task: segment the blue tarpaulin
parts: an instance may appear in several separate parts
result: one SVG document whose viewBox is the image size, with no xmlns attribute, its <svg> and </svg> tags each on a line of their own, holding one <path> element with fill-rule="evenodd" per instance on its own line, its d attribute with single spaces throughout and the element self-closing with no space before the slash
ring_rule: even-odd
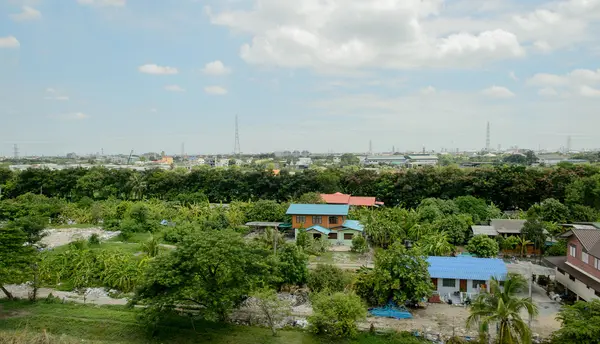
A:
<svg viewBox="0 0 600 344">
<path fill-rule="evenodd" d="M 413 317 L 408 310 L 404 307 L 395 305 L 390 303 L 384 307 L 374 308 L 369 309 L 369 313 L 373 315 L 373 316 L 384 317 L 399 319 L 410 319 Z"/>
</svg>

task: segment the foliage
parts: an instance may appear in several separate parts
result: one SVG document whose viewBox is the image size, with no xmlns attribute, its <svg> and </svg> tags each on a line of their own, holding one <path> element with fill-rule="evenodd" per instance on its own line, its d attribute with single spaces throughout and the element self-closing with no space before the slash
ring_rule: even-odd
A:
<svg viewBox="0 0 600 344">
<path fill-rule="evenodd" d="M 331 294 L 325 293 L 313 295 L 311 299 L 313 307 L 313 314 L 308 319 L 311 331 L 318 334 L 325 334 L 334 337 L 353 337 L 357 335 L 358 331 L 356 321 L 363 319 L 366 315 L 366 310 L 360 298 L 354 294 L 346 294 L 339 292 Z"/>
<path fill-rule="evenodd" d="M 482 258 L 486 258 L 497 257 L 499 250 L 499 246 L 497 241 L 485 235 L 475 235 L 469 242 L 466 248 L 469 252 L 474 254 L 478 257 Z"/>
<path fill-rule="evenodd" d="M 151 236 L 148 240 L 140 245 L 141 251 L 145 253 L 147 256 L 151 257 L 155 257 L 159 254 L 160 250 L 160 241 L 158 237 Z"/>
<path fill-rule="evenodd" d="M 502 248 L 506 250 L 513 250 L 517 248 L 521 242 L 519 239 L 519 237 L 513 236 L 508 236 L 510 237 L 504 239 L 502 242 Z"/>
<path fill-rule="evenodd" d="M 417 240 L 416 246 L 420 248 L 424 255 L 429 256 L 447 256 L 455 251 L 454 245 L 450 244 L 448 234 L 445 232 L 434 232 L 425 236 L 418 241 Z"/>
<path fill-rule="evenodd" d="M 253 293 L 252 295 L 255 299 L 262 318 L 268 325 L 274 337 L 277 333 L 277 327 L 283 319 L 291 314 L 291 306 L 289 301 L 279 299 L 277 294 L 273 289 L 262 288 Z"/>
<path fill-rule="evenodd" d="M 325 203 L 320 193 L 314 192 L 310 192 L 302 195 L 295 201 L 295 203 L 304 204 L 321 204 Z"/>
<path fill-rule="evenodd" d="M 487 222 L 490 218 L 490 210 L 488 206 L 484 200 L 471 196 L 459 196 L 454 201 L 460 213 L 465 214 L 470 214 L 472 217 L 474 223 L 478 224 Z"/>
<path fill-rule="evenodd" d="M 300 247 L 290 243 L 286 243 L 278 248 L 277 254 L 279 275 L 281 279 L 281 284 L 296 285 L 301 285 L 307 282 L 308 275 L 308 257 Z"/>
<path fill-rule="evenodd" d="M 460 215 L 452 215 L 436 220 L 432 225 L 440 232 L 445 232 L 447 235 L 450 243 L 454 245 L 461 245 L 465 242 L 468 237 L 469 230 L 472 223 L 471 218 L 467 215 L 462 214 Z"/>
<path fill-rule="evenodd" d="M 470 314 L 467 320 L 467 328 L 477 327 L 481 337 L 485 338 L 489 336 L 490 329 L 495 327 L 497 334 L 496 343 L 517 343 L 530 344 L 532 341 L 532 333 L 527 323 L 522 317 L 522 313 L 525 313 L 532 317 L 538 315 L 538 308 L 528 297 L 520 298 L 515 295 L 526 286 L 526 282 L 522 276 L 515 274 L 509 274 L 504 282 L 504 286 L 500 287 L 500 282 L 493 277 L 490 283 L 490 293 L 480 293 L 471 305 Z"/>
<path fill-rule="evenodd" d="M 186 304 L 200 306 L 202 315 L 208 319 L 226 320 L 230 311 L 239 305 L 252 290 L 264 283 L 271 274 L 270 266 L 265 262 L 269 252 L 248 243 L 238 234 L 230 230 L 220 231 L 194 232 L 184 237 L 178 248 L 153 260 L 145 274 L 143 283 L 137 291 L 134 301 L 146 303 L 149 312 L 167 310 Z"/>
<path fill-rule="evenodd" d="M 566 254 L 567 250 L 567 241 L 563 239 L 559 239 L 561 240 L 558 240 L 545 251 L 545 254 L 549 256 L 563 256 Z"/>
<path fill-rule="evenodd" d="M 99 245 L 100 243 L 100 238 L 98 234 L 97 233 L 93 233 L 88 239 L 88 243 L 91 245 Z"/>
<path fill-rule="evenodd" d="M 582 343 L 596 344 L 600 343 L 600 300 L 592 300 L 591 302 L 579 301 L 572 305 L 565 305 L 559 312 L 557 319 L 562 322 L 561 327 L 558 331 L 554 332 L 551 343 L 555 344 Z"/>
<path fill-rule="evenodd" d="M 327 264 L 319 264 L 309 272 L 307 285 L 312 292 L 318 293 L 323 291 L 336 292 L 343 292 L 352 280 L 352 276 L 347 272 L 333 265 Z"/>
<path fill-rule="evenodd" d="M 349 153 L 344 153 L 340 158 L 340 163 L 342 166 L 346 166 L 359 165 L 360 161 L 359 158 L 354 155 Z"/>
<path fill-rule="evenodd" d="M 600 215 L 597 210 L 588 206 L 577 204 L 573 204 L 570 208 L 571 217 L 573 221 L 578 222 L 576 221 L 583 222 L 597 222 L 600 217 Z"/>
<path fill-rule="evenodd" d="M 540 248 L 544 247 L 548 235 L 544 233 L 544 224 L 536 219 L 531 219 L 526 221 L 523 228 L 521 232 L 522 236 L 533 243 L 536 248 Z"/>
<path fill-rule="evenodd" d="M 0 287 L 7 297 L 12 299 L 12 296 L 3 286 L 7 284 L 23 282 L 26 277 L 26 271 L 29 271 L 31 260 L 35 254 L 35 250 L 31 245 L 27 245 L 28 240 L 28 236 L 22 229 L 17 226 L 8 225 L 6 226 L 0 226 Z"/>
<path fill-rule="evenodd" d="M 37 244 L 45 235 L 44 230 L 47 224 L 47 220 L 40 216 L 24 216 L 8 223 L 6 226 L 18 228 L 25 233 L 28 243 L 33 244 Z"/>
<path fill-rule="evenodd" d="M 538 219 L 547 222 L 564 223 L 568 222 L 571 217 L 570 211 L 568 207 L 557 200 L 553 198 L 549 198 L 538 204 L 534 205 L 528 210 L 527 215 L 529 219 Z"/>
<path fill-rule="evenodd" d="M 359 233 L 353 236 L 352 241 L 351 251 L 354 252 L 363 254 L 367 252 L 369 250 L 367 242 L 363 235 Z"/>
<path fill-rule="evenodd" d="M 414 249 L 408 250 L 398 242 L 387 250 L 380 250 L 376 252 L 374 270 L 365 269 L 361 270 L 355 283 L 355 289 L 358 295 L 362 297 L 369 305 L 383 305 L 392 300 L 399 304 L 403 304 L 407 301 L 418 301 L 431 295 L 432 291 L 432 287 L 428 269 L 428 264 L 422 254 L 418 249 Z"/>
</svg>

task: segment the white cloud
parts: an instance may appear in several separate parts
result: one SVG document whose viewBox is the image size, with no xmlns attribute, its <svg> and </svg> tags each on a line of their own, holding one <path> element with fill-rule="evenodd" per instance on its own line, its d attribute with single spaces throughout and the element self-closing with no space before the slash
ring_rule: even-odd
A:
<svg viewBox="0 0 600 344">
<path fill-rule="evenodd" d="M 13 36 L 7 36 L 5 37 L 0 37 L 0 48 L 19 48 L 20 46 L 20 42 Z"/>
<path fill-rule="evenodd" d="M 543 96 L 551 97 L 552 96 L 557 96 L 558 94 L 558 93 L 554 88 L 550 87 L 546 87 L 539 90 L 538 91 L 538 95 Z"/>
<path fill-rule="evenodd" d="M 29 6 L 23 6 L 22 9 L 22 13 L 12 14 L 10 16 L 13 21 L 23 21 L 36 20 L 41 18 L 42 17 L 41 12 Z"/>
<path fill-rule="evenodd" d="M 228 93 L 227 89 L 224 88 L 219 86 L 208 86 L 204 88 L 204 90 L 207 94 L 216 95 L 224 95 Z"/>
<path fill-rule="evenodd" d="M 177 68 L 166 66 L 159 66 L 155 64 L 146 64 L 139 67 L 138 66 L 138 70 L 142 73 L 158 75 L 169 75 L 178 74 L 178 72 Z"/>
<path fill-rule="evenodd" d="M 242 45 L 240 55 L 248 63 L 289 67 L 305 67 L 327 72 L 333 69 L 382 68 L 410 68 L 427 66 L 463 68 L 480 65 L 491 60 L 521 57 L 526 54 L 515 34 L 502 28 L 490 28 L 486 30 L 449 30 L 453 33 L 436 35 L 427 25 L 428 21 L 442 12 L 444 8 L 442 0 L 388 0 L 366 1 L 362 0 L 328 1 L 299 0 L 294 1 L 262 0 L 251 10 L 227 11 L 214 14 L 211 8 L 206 8 L 212 24 L 225 26 L 234 31 L 246 32 L 253 36 L 250 42 Z"/>
<path fill-rule="evenodd" d="M 219 60 L 218 60 L 206 64 L 202 71 L 205 74 L 215 76 L 220 76 L 227 75 L 231 73 L 231 68 L 227 67 Z"/>
<path fill-rule="evenodd" d="M 53 88 L 47 88 L 46 91 L 47 95 L 43 98 L 46 100 L 66 101 L 70 98 L 57 90 Z"/>
<path fill-rule="evenodd" d="M 126 4 L 126 0 L 77 0 L 78 3 L 83 5 L 87 5 L 101 7 L 124 7 Z"/>
<path fill-rule="evenodd" d="M 60 120 L 83 120 L 89 118 L 90 116 L 84 113 L 80 112 L 75 112 L 73 113 L 69 113 L 61 114 L 54 116 L 53 117 Z"/>
<path fill-rule="evenodd" d="M 515 96 L 515 94 L 508 89 L 504 87 L 498 86 L 492 86 L 490 87 L 485 89 L 480 92 L 484 95 L 495 98 L 511 98 Z"/>
<path fill-rule="evenodd" d="M 432 86 L 428 86 L 420 90 L 420 93 L 423 94 L 427 95 L 428 94 L 432 94 L 436 93 L 436 89 Z"/>
<path fill-rule="evenodd" d="M 165 90 L 173 92 L 184 92 L 187 91 L 178 85 L 166 85 L 164 88 Z"/>
<path fill-rule="evenodd" d="M 519 79 L 516 75 L 514 71 L 511 71 L 509 74 L 509 76 L 512 80 L 517 81 L 519 81 Z"/>
<path fill-rule="evenodd" d="M 587 97 L 596 97 L 600 91 L 592 86 L 600 83 L 600 69 L 595 70 L 581 69 L 576 69 L 566 74 L 562 75 L 543 73 L 536 74 L 527 81 L 527 85 L 541 87 L 544 89 L 559 89 L 571 91 L 566 93 L 578 94 Z M 541 90 L 538 94 L 542 95 Z M 542 94 L 546 96 L 550 94 Z"/>
<path fill-rule="evenodd" d="M 600 89 L 593 88 L 588 86 L 582 86 L 580 89 L 580 94 L 585 97 L 593 97 L 595 98 L 600 97 Z"/>
</svg>

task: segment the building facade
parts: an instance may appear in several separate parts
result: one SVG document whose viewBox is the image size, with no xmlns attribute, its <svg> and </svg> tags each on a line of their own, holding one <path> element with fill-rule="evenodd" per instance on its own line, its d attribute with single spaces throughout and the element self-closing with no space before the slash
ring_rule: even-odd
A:
<svg viewBox="0 0 600 344">
<path fill-rule="evenodd" d="M 349 205 L 319 204 L 291 204 L 286 213 L 292 217 L 292 226 L 296 238 L 300 231 L 306 231 L 312 235 L 314 239 L 328 240 L 333 245 L 339 245 L 350 246 L 354 236 L 363 232 L 363 226 L 357 221 L 348 219 Z"/>
</svg>

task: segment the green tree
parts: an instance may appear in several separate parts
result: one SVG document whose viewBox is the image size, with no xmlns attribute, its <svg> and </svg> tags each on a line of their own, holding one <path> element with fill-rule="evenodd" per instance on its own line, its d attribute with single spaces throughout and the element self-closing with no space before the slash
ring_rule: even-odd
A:
<svg viewBox="0 0 600 344">
<path fill-rule="evenodd" d="M 281 300 L 273 289 L 262 288 L 254 292 L 252 296 L 255 300 L 262 319 L 267 323 L 274 337 L 277 333 L 277 327 L 283 319 L 291 314 L 291 306 L 289 301 Z"/>
<path fill-rule="evenodd" d="M 538 219 L 547 222 L 564 223 L 568 222 L 571 217 L 570 211 L 568 207 L 557 200 L 552 198 L 548 198 L 542 202 L 538 205 L 534 205 L 528 210 L 527 214 L 528 218 L 533 219 Z"/>
<path fill-rule="evenodd" d="M 133 303 L 141 302 L 149 306 L 149 311 L 171 310 L 182 305 L 189 304 L 200 306 L 204 316 L 209 319 L 226 320 L 231 310 L 238 306 L 253 289 L 266 281 L 270 268 L 266 262 L 267 251 L 252 248 L 240 235 L 230 230 L 223 231 L 193 232 L 184 237 L 177 249 L 158 257 L 151 262 L 145 274 L 143 283 L 137 291 Z"/>
<path fill-rule="evenodd" d="M 433 256 L 447 256 L 455 251 L 455 245 L 450 244 L 448 236 L 446 232 L 435 232 L 425 236 L 420 240 L 416 242 L 416 246 L 421 249 L 424 255 Z"/>
<path fill-rule="evenodd" d="M 290 243 L 288 243 L 279 247 L 277 254 L 279 274 L 283 284 L 296 285 L 301 285 L 305 283 L 308 277 L 308 255 L 304 253 L 300 247 Z"/>
<path fill-rule="evenodd" d="M 518 238 L 518 246 L 520 249 L 520 256 L 523 257 L 524 257 L 527 251 L 527 246 L 533 243 L 533 242 L 529 240 L 523 235 L 520 236 L 516 238 Z"/>
<path fill-rule="evenodd" d="M 358 165 L 361 163 L 360 162 L 359 158 L 352 154 L 346 153 L 340 157 L 340 164 L 343 166 L 347 166 Z"/>
<path fill-rule="evenodd" d="M 310 192 L 308 193 L 302 194 L 296 201 L 296 203 L 303 204 L 321 204 L 325 203 L 320 193 L 314 192 Z"/>
<path fill-rule="evenodd" d="M 600 300 L 593 300 L 590 302 L 578 301 L 572 305 L 565 305 L 559 312 L 557 319 L 562 323 L 560 329 L 553 333 L 551 344 L 558 344 L 579 343 L 600 344 Z"/>
<path fill-rule="evenodd" d="M 27 235 L 19 226 L 0 226 L 0 288 L 9 299 L 13 299 L 13 295 L 4 287 L 6 284 L 23 282 L 27 277 L 27 273 L 31 267 L 32 259 L 36 252 L 33 246 L 29 245 Z"/>
<path fill-rule="evenodd" d="M 365 318 L 367 312 L 360 298 L 354 294 L 346 294 L 339 292 L 333 294 L 323 293 L 314 295 L 311 299 L 313 307 L 313 314 L 308 319 L 311 331 L 318 334 L 326 334 L 333 337 L 352 337 L 356 335 L 358 331 L 356 323 L 359 320 Z"/>
<path fill-rule="evenodd" d="M 485 200 L 471 196 L 459 196 L 454 201 L 458 207 L 460 213 L 464 214 L 468 214 L 472 216 L 473 222 L 477 224 L 486 222 L 490 219 L 488 206 L 485 201 Z"/>
<path fill-rule="evenodd" d="M 462 214 L 460 215 L 450 215 L 436 221 L 432 225 L 440 232 L 445 232 L 448 236 L 449 241 L 454 245 L 462 245 L 468 237 L 468 232 L 471 225 L 472 224 L 470 216 Z"/>
<path fill-rule="evenodd" d="M 535 248 L 540 248 L 538 249 L 544 248 L 547 237 L 547 235 L 544 230 L 544 226 L 542 222 L 536 219 L 526 221 L 523 228 L 521 232 L 522 236 L 533 243 Z"/>
<path fill-rule="evenodd" d="M 352 237 L 352 242 L 351 251 L 357 253 L 363 254 L 367 252 L 369 250 L 367 242 L 364 236 L 360 233 L 357 234 Z"/>
<path fill-rule="evenodd" d="M 431 295 L 432 291 L 432 286 L 428 270 L 428 264 L 420 250 L 416 249 L 407 250 L 403 245 L 397 242 L 387 250 L 376 251 L 374 268 L 361 270 L 355 283 L 355 289 L 358 295 L 360 296 L 371 305 L 383 305 L 392 300 L 399 304 L 403 304 L 407 301 L 418 301 Z"/>
<path fill-rule="evenodd" d="M 333 265 L 327 264 L 319 264 L 309 272 L 307 285 L 310 290 L 317 293 L 324 291 L 335 292 L 343 292 L 352 280 L 352 276 L 347 272 Z"/>
<path fill-rule="evenodd" d="M 501 245 L 503 249 L 508 250 L 514 250 L 518 247 L 521 242 L 520 238 L 516 236 L 511 236 L 507 238 L 506 238 L 503 240 Z"/>
<path fill-rule="evenodd" d="M 485 235 L 475 235 L 469 242 L 466 248 L 469 252 L 474 254 L 478 257 L 485 258 L 497 257 L 499 250 L 499 245 L 497 241 Z"/>
<path fill-rule="evenodd" d="M 519 275 L 515 275 L 509 274 L 504 282 L 504 286 L 500 287 L 500 281 L 494 278 L 490 281 L 490 293 L 485 293 L 479 294 L 472 304 L 470 310 L 470 314 L 467 320 L 467 327 L 472 328 L 477 327 L 481 337 L 487 339 L 490 335 L 490 329 L 495 327 L 497 337 L 495 342 L 501 344 L 508 344 L 517 343 L 530 344 L 532 341 L 532 333 L 527 323 L 522 317 L 522 313 L 526 313 L 532 318 L 538 314 L 538 308 L 528 297 L 520 298 L 515 295 L 526 286 L 526 281 Z"/>
</svg>

